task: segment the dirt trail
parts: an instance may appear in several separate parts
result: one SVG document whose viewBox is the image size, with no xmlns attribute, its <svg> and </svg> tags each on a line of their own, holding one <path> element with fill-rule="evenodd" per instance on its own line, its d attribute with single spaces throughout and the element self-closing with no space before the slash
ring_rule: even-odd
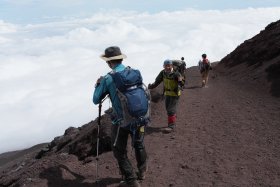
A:
<svg viewBox="0 0 280 187">
<path fill-rule="evenodd" d="M 231 81 L 214 71 L 211 72 L 208 88 L 200 88 L 200 76 L 195 66 L 188 71 L 188 87 L 184 90 L 179 107 L 178 118 L 178 123 L 175 134 L 163 134 L 156 131 L 146 137 L 146 143 L 150 158 L 150 169 L 148 177 L 144 184 L 148 186 L 276 186 L 280 185 L 280 104 L 279 100 L 254 88 Z M 166 116 L 163 109 L 158 111 L 158 115 L 152 128 L 164 127 L 166 123 Z"/>
</svg>

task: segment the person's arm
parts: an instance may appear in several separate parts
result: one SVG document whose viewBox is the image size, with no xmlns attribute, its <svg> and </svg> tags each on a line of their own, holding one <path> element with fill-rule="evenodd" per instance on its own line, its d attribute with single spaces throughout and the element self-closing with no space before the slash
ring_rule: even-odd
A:
<svg viewBox="0 0 280 187">
<path fill-rule="evenodd" d="M 210 60 L 208 60 L 209 66 L 209 70 L 212 70 L 212 66 Z"/>
<path fill-rule="evenodd" d="M 156 78 L 154 83 L 148 85 L 148 89 L 152 89 L 157 87 L 163 80 L 163 69 L 158 75 Z"/>
<path fill-rule="evenodd" d="M 198 65 L 198 69 L 201 70 L 202 61 L 200 60 L 199 59 Z"/>
<path fill-rule="evenodd" d="M 95 89 L 93 95 L 93 102 L 94 104 L 98 104 L 101 103 L 102 99 L 106 97 L 105 96 L 109 93 L 108 90 L 106 82 L 107 76 L 101 78 L 100 77 L 97 81 Z"/>
</svg>

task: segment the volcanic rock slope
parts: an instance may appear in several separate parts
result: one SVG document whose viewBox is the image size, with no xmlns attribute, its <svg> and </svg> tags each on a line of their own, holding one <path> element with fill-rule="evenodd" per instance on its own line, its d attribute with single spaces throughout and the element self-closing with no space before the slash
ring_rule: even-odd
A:
<svg viewBox="0 0 280 187">
<path fill-rule="evenodd" d="M 189 186 L 280 186 L 280 100 L 279 96 L 280 38 L 280 22 L 278 21 L 269 25 L 257 35 L 243 43 L 218 63 L 213 63 L 214 67 L 210 74 L 208 87 L 201 89 L 201 78 L 196 66 L 188 68 L 186 75 L 188 84 L 181 96 L 177 114 L 177 123 L 175 131 L 169 134 L 165 134 L 162 129 L 167 126 L 167 118 L 161 93 L 162 85 L 152 92 L 153 99 L 152 108 L 152 121 L 146 132 L 145 143 L 149 158 L 148 163 L 149 167 L 145 180 L 141 182 L 142 186 L 149 186 L 153 187 L 170 186 L 182 187 Z M 71 127 L 66 130 L 64 135 L 57 137 L 50 143 L 38 145 L 26 150 L 0 154 L 0 187 L 17 187 L 21 186 L 34 187 L 82 187 L 105 186 L 117 186 L 121 178 L 118 167 L 110 148 L 110 118 L 105 114 L 101 118 L 99 160 L 96 160 L 97 119 L 78 128 Z M 128 142 L 128 155 L 135 167 L 135 160 L 134 151 Z"/>
</svg>

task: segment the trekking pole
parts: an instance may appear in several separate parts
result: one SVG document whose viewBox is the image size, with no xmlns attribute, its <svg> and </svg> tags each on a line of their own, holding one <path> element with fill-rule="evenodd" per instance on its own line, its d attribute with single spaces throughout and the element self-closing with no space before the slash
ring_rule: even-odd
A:
<svg viewBox="0 0 280 187">
<path fill-rule="evenodd" d="M 99 112 L 98 119 L 97 134 L 97 146 L 96 153 L 97 151 L 96 158 L 96 182 L 98 187 L 99 185 L 99 180 L 100 182 L 98 172 L 99 171 L 98 169 L 99 153 L 99 147 L 100 131 L 101 119 L 102 103 L 106 100 L 107 96 L 99 103 Z"/>
</svg>

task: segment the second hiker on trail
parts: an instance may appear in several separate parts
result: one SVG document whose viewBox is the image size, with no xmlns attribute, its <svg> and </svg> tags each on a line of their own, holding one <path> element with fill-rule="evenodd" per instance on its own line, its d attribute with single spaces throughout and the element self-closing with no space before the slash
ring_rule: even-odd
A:
<svg viewBox="0 0 280 187">
<path fill-rule="evenodd" d="M 149 120 L 149 108 L 148 90 L 143 89 L 142 77 L 140 71 L 129 67 L 125 67 L 122 62 L 126 55 L 122 54 L 120 48 L 116 46 L 105 48 L 105 54 L 100 57 L 106 61 L 107 65 L 113 70 L 97 80 L 93 98 L 94 104 L 99 104 L 108 93 L 112 103 L 113 112 L 108 112 L 112 120 L 112 133 L 111 140 L 113 145 L 112 147 L 113 153 L 118 162 L 121 173 L 124 177 L 125 180 L 121 182 L 119 186 L 139 187 L 140 185 L 137 179 L 142 180 L 145 178 L 145 173 L 147 169 L 147 156 L 143 140 L 144 140 L 145 128 Z M 127 144 L 129 135 L 131 136 L 136 158 L 138 171 L 136 176 L 133 170 L 133 167 L 128 158 L 127 153 Z"/>
<path fill-rule="evenodd" d="M 200 60 L 198 64 L 199 70 L 201 74 L 202 78 L 202 87 L 206 87 L 206 86 L 208 82 L 209 71 L 212 70 L 211 64 L 209 60 L 208 59 L 206 54 L 202 54 L 202 60 Z"/>
<path fill-rule="evenodd" d="M 183 87 L 184 89 L 187 83 L 186 80 L 186 62 L 184 61 L 184 57 L 181 57 L 181 60 L 172 60 L 173 68 L 174 71 L 180 71 L 178 72 L 182 75 L 184 83 L 184 85 Z"/>
<path fill-rule="evenodd" d="M 152 89 L 156 87 L 162 82 L 163 82 L 164 87 L 165 105 L 168 117 L 167 122 L 168 120 L 168 124 L 166 129 L 165 127 L 165 132 L 172 132 L 173 129 L 174 131 L 176 119 L 176 113 L 178 101 L 181 94 L 182 87 L 184 86 L 184 81 L 182 76 L 178 71 L 174 71 L 172 61 L 170 60 L 165 60 L 163 65 L 164 69 L 160 72 L 156 78 L 154 83 L 148 85 L 148 89 Z"/>
</svg>

